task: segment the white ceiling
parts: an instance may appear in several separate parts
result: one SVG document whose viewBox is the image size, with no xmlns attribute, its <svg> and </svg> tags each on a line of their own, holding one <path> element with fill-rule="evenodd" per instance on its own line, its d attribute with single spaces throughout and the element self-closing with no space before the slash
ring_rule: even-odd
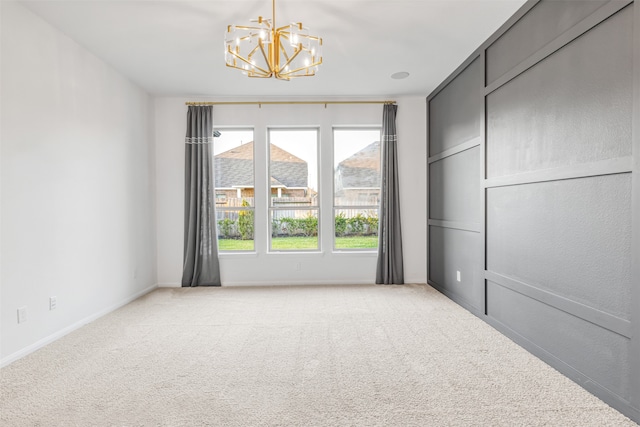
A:
<svg viewBox="0 0 640 427">
<path fill-rule="evenodd" d="M 323 61 L 317 76 L 286 81 L 251 79 L 224 65 L 223 50 L 224 32 L 228 24 L 242 24 L 258 16 L 271 17 L 271 0 L 209 0 L 205 1 L 125 0 L 23 0 L 23 4 L 153 95 L 241 97 L 282 96 L 287 97 L 340 96 L 349 97 L 427 95 L 523 4 L 525 0 L 282 0 L 276 2 L 277 23 L 300 21 L 310 28 L 310 33 L 324 38 Z M 411 75 L 403 80 L 390 79 L 391 74 L 405 70 Z"/>
</svg>

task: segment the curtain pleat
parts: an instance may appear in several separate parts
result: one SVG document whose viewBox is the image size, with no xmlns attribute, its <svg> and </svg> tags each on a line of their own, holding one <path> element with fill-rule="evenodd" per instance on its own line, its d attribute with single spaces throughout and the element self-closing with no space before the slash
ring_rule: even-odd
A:
<svg viewBox="0 0 640 427">
<path fill-rule="evenodd" d="M 397 157 L 397 145 L 396 122 L 397 105 L 385 103 L 383 111 L 382 142 L 382 167 L 380 209 L 378 257 L 376 275 L 376 284 L 404 284 L 403 261 L 400 208 Z"/>
<path fill-rule="evenodd" d="M 187 129 L 185 141 L 185 213 L 184 236 L 184 258 L 182 282 L 182 287 L 209 286 L 221 286 L 215 222 L 215 213 L 214 208 L 212 159 L 213 127 L 212 106 L 189 106 L 187 114 Z"/>
</svg>

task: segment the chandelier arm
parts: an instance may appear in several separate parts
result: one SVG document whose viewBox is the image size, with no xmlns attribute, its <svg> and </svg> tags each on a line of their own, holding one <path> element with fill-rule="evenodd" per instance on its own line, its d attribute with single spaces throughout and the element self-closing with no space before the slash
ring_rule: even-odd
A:
<svg viewBox="0 0 640 427">
<path fill-rule="evenodd" d="M 269 77 L 271 73 L 265 70 L 260 67 L 255 66 L 246 58 L 234 52 L 230 53 L 236 58 L 250 66 L 253 66 Z M 235 65 L 226 64 L 228 67 L 237 69 L 247 73 L 250 71 L 242 67 Z"/>
<path fill-rule="evenodd" d="M 282 73 L 281 74 L 285 76 L 292 77 L 302 77 L 302 75 L 298 76 L 293 75 L 293 73 L 295 73 L 312 67 L 316 65 L 314 64 L 310 64 L 312 65 L 302 67 L 292 70 Z M 310 73 L 309 76 L 314 75 Z"/>
<path fill-rule="evenodd" d="M 258 51 L 259 47 L 259 45 L 258 45 L 250 51 L 247 56 L 247 58 L 250 62 L 251 60 L 253 55 Z M 255 65 L 252 63 L 250 63 L 250 65 Z"/>
<path fill-rule="evenodd" d="M 250 26 L 239 25 L 235 25 L 236 30 L 237 29 L 246 30 L 260 30 L 264 29 L 262 27 Z"/>
<path fill-rule="evenodd" d="M 249 41 L 251 38 L 251 36 L 250 35 L 246 35 L 248 36 L 238 37 L 238 41 L 243 42 Z"/>
<path fill-rule="evenodd" d="M 233 68 L 241 71 L 248 74 L 246 75 L 249 77 L 262 77 L 267 78 L 272 76 L 270 74 L 258 73 L 249 74 L 247 70 L 239 66 L 226 64 L 227 67 Z"/>
<path fill-rule="evenodd" d="M 245 69 L 245 71 L 249 77 L 257 73 L 256 69 L 257 69 L 263 73 L 269 74 L 268 73 L 268 72 L 255 65 L 253 60 L 253 56 L 257 50 L 258 50 L 259 46 L 256 46 L 254 49 L 249 52 L 247 56 L 248 64 L 250 68 Z"/>
<path fill-rule="evenodd" d="M 296 78 L 309 77 L 315 76 L 315 72 L 311 72 L 313 73 L 294 75 L 288 75 L 282 79 L 289 80 Z"/>
<path fill-rule="evenodd" d="M 279 48 L 278 52 L 280 53 L 281 52 L 284 56 L 286 61 L 285 66 L 289 63 L 291 59 L 290 58 L 288 53 L 284 47 L 279 38 Z M 279 55 L 278 58 L 279 60 Z"/>
<path fill-rule="evenodd" d="M 298 37 L 310 40 L 319 42 L 321 46 L 322 44 L 322 39 L 321 37 L 307 34 L 298 34 Z M 277 29 L 276 31 L 280 33 L 280 35 L 287 39 L 288 40 L 290 40 L 290 31 L 281 31 L 288 28 L 289 28 L 289 26 L 285 26 Z"/>
<path fill-rule="evenodd" d="M 238 59 L 243 62 L 249 63 L 247 59 L 246 59 L 240 55 L 232 51 L 229 51 L 229 52 L 234 58 Z M 226 65 L 230 67 L 234 68 L 243 69 L 235 65 L 231 65 L 227 63 Z"/>
<path fill-rule="evenodd" d="M 261 67 L 257 66 L 254 66 L 259 69 L 265 73 L 270 75 L 273 73 L 272 66 L 269 61 L 268 58 L 268 56 L 264 49 L 263 43 L 259 43 L 259 47 L 262 54 L 266 62 L 269 66 L 270 70 L 265 70 Z"/>
<path fill-rule="evenodd" d="M 285 55 L 285 56 L 287 59 L 287 60 L 284 65 L 283 63 L 282 69 L 283 68 L 287 66 L 297 57 L 300 52 L 302 52 L 302 49 L 296 50 L 293 54 L 292 56 L 287 58 L 286 52 L 282 46 L 280 47 L 282 48 Z M 306 68 L 308 67 L 304 67 L 302 68 Z"/>
</svg>

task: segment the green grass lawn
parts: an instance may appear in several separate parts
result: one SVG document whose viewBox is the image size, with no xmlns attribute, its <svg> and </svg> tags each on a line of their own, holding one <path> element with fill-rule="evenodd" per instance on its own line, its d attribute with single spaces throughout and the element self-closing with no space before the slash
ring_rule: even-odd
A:
<svg viewBox="0 0 640 427">
<path fill-rule="evenodd" d="M 312 250 L 318 248 L 318 237 L 297 237 L 284 237 L 272 238 L 272 250 Z M 335 244 L 337 249 L 376 249 L 378 245 L 378 236 L 351 236 L 349 237 L 337 237 Z M 223 239 L 218 239 L 219 251 L 254 251 L 254 240 Z"/>
<path fill-rule="evenodd" d="M 295 236 L 293 237 L 280 237 L 272 238 L 271 245 L 273 250 L 317 250 L 318 248 L 318 236 L 308 237 Z"/>
<path fill-rule="evenodd" d="M 378 236 L 374 235 L 372 236 L 360 236 L 338 237 L 335 240 L 335 245 L 336 249 L 377 249 L 378 245 Z"/>
<path fill-rule="evenodd" d="M 218 247 L 220 251 L 254 251 L 254 240 L 224 239 L 218 239 Z"/>
</svg>

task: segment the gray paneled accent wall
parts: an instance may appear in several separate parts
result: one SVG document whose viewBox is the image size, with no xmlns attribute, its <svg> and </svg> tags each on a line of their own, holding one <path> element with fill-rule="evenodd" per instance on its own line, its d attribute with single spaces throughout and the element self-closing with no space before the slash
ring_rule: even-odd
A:
<svg viewBox="0 0 640 427">
<path fill-rule="evenodd" d="M 429 283 L 634 420 L 640 421 L 640 271 L 640 169 L 640 11 L 633 1 L 530 0 L 427 98 L 429 202 L 428 267 Z"/>
<path fill-rule="evenodd" d="M 473 285 L 482 279 L 481 224 L 482 218 L 481 213 L 481 134 L 483 111 L 483 58 L 477 57 L 470 61 L 453 81 L 441 90 L 429 103 L 429 179 L 428 198 L 429 210 L 429 273 L 430 280 L 453 293 L 470 308 L 478 310 L 484 308 L 484 290 Z"/>
<path fill-rule="evenodd" d="M 480 60 L 474 59 L 456 79 L 452 81 L 436 96 L 430 102 L 432 108 L 431 117 L 433 124 L 429 130 L 430 134 L 429 155 L 434 156 L 480 136 L 480 128 L 483 84 L 482 65 Z"/>
<path fill-rule="evenodd" d="M 544 46 L 602 6 L 607 0 L 578 1 L 574 0 L 562 0 L 560 1 L 543 1 L 538 3 L 512 27 L 507 31 L 508 35 L 499 38 L 486 49 L 487 60 L 486 73 L 486 82 L 491 83 Z"/>
<path fill-rule="evenodd" d="M 632 81 L 632 43 L 633 39 L 632 10 L 627 9 L 611 17 L 497 89 L 487 96 L 487 173 L 488 178 L 566 166 L 631 155 Z M 566 102 L 569 98 L 580 108 L 568 108 Z"/>
</svg>

